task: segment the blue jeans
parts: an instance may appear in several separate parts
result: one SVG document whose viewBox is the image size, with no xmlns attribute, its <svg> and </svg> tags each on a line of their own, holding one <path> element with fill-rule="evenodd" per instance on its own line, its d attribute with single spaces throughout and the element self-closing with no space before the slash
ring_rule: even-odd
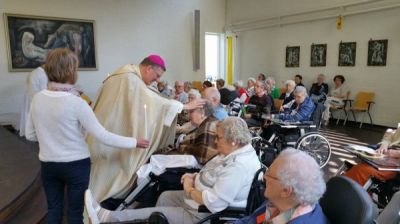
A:
<svg viewBox="0 0 400 224">
<path fill-rule="evenodd" d="M 48 207 L 48 213 L 47 218 L 49 224 L 57 224 L 62 223 L 65 187 L 67 188 L 68 214 L 68 224 L 83 224 L 83 218 L 84 192 L 88 188 L 90 172 L 90 158 L 85 159 L 69 162 L 41 162 L 41 173 L 43 185 L 45 191 Z"/>
</svg>

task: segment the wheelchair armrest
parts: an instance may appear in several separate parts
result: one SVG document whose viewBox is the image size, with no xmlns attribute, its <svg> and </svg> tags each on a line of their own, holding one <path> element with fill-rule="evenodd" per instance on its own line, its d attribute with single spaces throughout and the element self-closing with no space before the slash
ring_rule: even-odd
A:
<svg viewBox="0 0 400 224">
<path fill-rule="evenodd" d="M 239 215 L 246 214 L 246 208 L 236 207 L 228 207 L 222 211 L 221 211 L 217 213 L 223 215 L 221 216 L 227 215 L 225 216 L 234 215 Z M 198 208 L 198 212 L 201 213 L 211 213 L 208 208 L 204 205 L 200 205 Z"/>
</svg>

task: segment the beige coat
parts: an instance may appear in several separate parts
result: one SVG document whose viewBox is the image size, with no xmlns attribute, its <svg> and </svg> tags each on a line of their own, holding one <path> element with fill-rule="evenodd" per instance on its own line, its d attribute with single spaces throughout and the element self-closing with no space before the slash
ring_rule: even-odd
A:
<svg viewBox="0 0 400 224">
<path fill-rule="evenodd" d="M 110 197 L 120 198 L 125 196 L 132 187 L 136 179 L 136 172 L 150 157 L 158 148 L 162 148 L 173 143 L 175 133 L 176 115 L 181 112 L 183 105 L 177 101 L 164 98 L 149 89 L 141 79 L 139 67 L 135 65 L 124 65 L 105 80 L 100 90 L 96 104 L 94 106 L 94 111 L 101 124 L 109 131 L 124 136 L 132 136 L 138 138 L 146 138 L 150 140 L 150 145 L 149 149 L 120 149 L 107 146 L 102 144 L 91 136 L 87 139 L 91 155 L 92 163 L 89 187 L 98 202 Z M 147 119 L 147 133 L 145 133 L 145 116 Z M 147 105 L 146 116 L 144 107 L 145 103 Z"/>
</svg>

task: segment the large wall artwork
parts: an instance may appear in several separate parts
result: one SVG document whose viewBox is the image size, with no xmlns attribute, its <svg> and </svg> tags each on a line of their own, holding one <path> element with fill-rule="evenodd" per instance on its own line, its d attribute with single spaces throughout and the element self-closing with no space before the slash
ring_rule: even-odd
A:
<svg viewBox="0 0 400 224">
<path fill-rule="evenodd" d="M 69 19 L 49 17 L 33 16 L 9 14 L 5 14 L 5 20 L 8 49 L 9 71 L 29 71 L 41 65 L 45 61 L 47 53 L 53 49 L 58 48 L 67 48 L 76 53 L 80 63 L 79 70 L 97 70 L 94 21 L 90 20 L 73 19 Z"/>
</svg>

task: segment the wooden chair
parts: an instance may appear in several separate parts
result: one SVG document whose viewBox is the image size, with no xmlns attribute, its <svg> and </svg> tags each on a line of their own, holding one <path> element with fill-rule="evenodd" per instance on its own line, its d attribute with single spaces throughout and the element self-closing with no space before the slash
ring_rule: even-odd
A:
<svg viewBox="0 0 400 224">
<path fill-rule="evenodd" d="M 200 92 L 202 92 L 203 88 L 202 82 L 200 81 L 193 81 L 192 83 L 192 87 L 196 89 Z"/>
<path fill-rule="evenodd" d="M 282 94 L 286 92 L 286 88 L 279 88 L 279 93 L 280 97 Z"/>
<path fill-rule="evenodd" d="M 283 103 L 283 100 L 281 99 L 273 99 L 274 103 L 275 110 L 278 111 L 279 111 L 279 110 L 281 107 Z"/>
<path fill-rule="evenodd" d="M 330 109 L 332 113 L 332 118 L 334 118 L 333 116 L 333 112 L 336 111 L 338 111 L 339 115 L 338 113 L 336 124 L 337 126 L 339 123 L 341 117 L 344 121 L 344 119 L 347 115 L 347 110 L 346 112 L 347 105 L 349 101 L 349 97 L 351 93 L 351 91 L 347 91 L 345 100 L 342 101 L 344 101 L 344 105 L 338 106 L 332 105 L 330 108 Z"/>
<path fill-rule="evenodd" d="M 350 104 L 350 108 L 347 111 L 346 117 L 343 125 L 345 125 L 348 118 L 349 112 L 351 112 L 353 116 L 354 121 L 357 122 L 355 115 L 355 111 L 356 112 L 364 113 L 363 114 L 361 119 L 359 128 L 361 128 L 364 120 L 365 114 L 366 113 L 367 113 L 370 119 L 370 123 L 373 124 L 372 118 L 370 114 L 370 110 L 371 104 L 375 104 L 374 99 L 375 93 L 371 92 L 359 92 L 356 96 L 355 100 L 349 100 L 348 100 Z M 352 106 L 352 101 L 354 101 L 354 106 Z"/>
</svg>

